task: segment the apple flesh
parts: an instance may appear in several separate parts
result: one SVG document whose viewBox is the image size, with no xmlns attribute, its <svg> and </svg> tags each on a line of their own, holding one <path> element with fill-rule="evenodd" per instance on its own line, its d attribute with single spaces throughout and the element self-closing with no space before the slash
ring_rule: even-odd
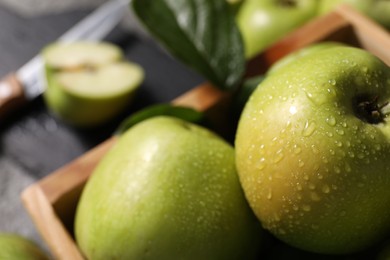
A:
<svg viewBox="0 0 390 260">
<path fill-rule="evenodd" d="M 15 234 L 1 233 L 0 236 L 0 259 L 9 260 L 48 260 L 48 257 L 35 243 L 28 239 L 21 236 Z"/>
<path fill-rule="evenodd" d="M 390 231 L 390 163 L 390 128 L 387 105 L 390 98 L 390 68 L 375 56 L 361 49 L 350 47 L 332 47 L 309 54 L 288 64 L 266 78 L 257 88 L 247 103 L 241 116 L 235 141 L 236 151 L 236 161 L 241 183 L 249 203 L 264 227 L 281 240 L 295 247 L 314 252 L 330 254 L 343 254 L 362 250 L 383 238 Z"/>
<path fill-rule="evenodd" d="M 116 145 L 98 166 L 84 188 L 77 210 L 75 222 L 75 231 L 77 242 L 83 253 L 90 259 L 251 259 L 259 246 L 261 230 L 258 222 L 246 201 L 235 170 L 234 151 L 230 145 L 208 130 L 184 121 L 170 117 L 158 116 L 139 123 L 125 132 Z"/>
<path fill-rule="evenodd" d="M 104 123 L 121 112 L 128 106 L 144 77 L 144 73 L 142 68 L 136 64 L 123 60 L 123 54 L 119 48 L 109 43 L 78 42 L 74 43 L 56 43 L 47 47 L 42 51 L 46 66 L 47 89 L 44 94 L 45 100 L 48 106 L 54 114 L 61 118 L 65 121 L 77 126 L 88 127 Z"/>
<path fill-rule="evenodd" d="M 236 15 L 236 20 L 239 28 L 242 34 L 245 46 L 245 54 L 247 58 L 251 58 L 280 39 L 288 33 L 297 28 L 311 19 L 317 14 L 318 2 L 311 0 L 248 0 L 243 1 Z"/>
</svg>

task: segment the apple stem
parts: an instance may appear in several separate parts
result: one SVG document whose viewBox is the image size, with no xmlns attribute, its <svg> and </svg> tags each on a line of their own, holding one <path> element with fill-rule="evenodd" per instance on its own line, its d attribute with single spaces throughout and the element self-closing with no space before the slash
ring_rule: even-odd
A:
<svg viewBox="0 0 390 260">
<path fill-rule="evenodd" d="M 296 5 L 296 0 L 281 0 L 280 3 L 282 6 L 291 7 L 295 7 Z"/>
<path fill-rule="evenodd" d="M 357 108 L 357 113 L 360 118 L 365 121 L 372 124 L 378 124 L 382 122 L 383 122 L 385 117 L 390 114 L 390 106 L 388 101 L 379 106 L 378 102 L 379 97 L 375 96 L 372 100 L 368 101 L 362 101 L 358 103 Z"/>
</svg>

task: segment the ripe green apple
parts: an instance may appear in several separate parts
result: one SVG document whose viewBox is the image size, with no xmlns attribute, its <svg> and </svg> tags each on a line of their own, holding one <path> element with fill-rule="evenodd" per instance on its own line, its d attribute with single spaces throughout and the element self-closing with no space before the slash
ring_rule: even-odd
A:
<svg viewBox="0 0 390 260">
<path fill-rule="evenodd" d="M 389 238 L 388 238 L 381 242 L 377 247 L 376 254 L 375 260 L 386 260 L 390 259 L 390 242 Z"/>
<path fill-rule="evenodd" d="M 84 254 L 91 259 L 251 259 L 259 244 L 262 229 L 246 201 L 235 169 L 234 150 L 230 145 L 208 130 L 179 119 L 163 116 L 158 116 L 141 122 L 131 128 L 121 136 L 117 144 L 98 166 L 85 187 L 78 205 L 75 222 L 75 233 L 78 244 Z"/>
<path fill-rule="evenodd" d="M 68 122 L 77 126 L 87 127 L 97 125 L 105 122 L 115 116 L 128 106 L 135 92 L 143 80 L 144 76 L 143 69 L 136 64 L 125 61 L 123 61 L 123 52 L 116 46 L 108 43 L 98 42 L 77 42 L 73 43 L 54 43 L 45 48 L 42 53 L 46 66 L 47 89 L 43 95 L 48 106 L 54 114 Z"/>
<path fill-rule="evenodd" d="M 324 14 L 330 12 L 336 6 L 342 3 L 346 3 L 349 4 L 358 10 L 370 17 L 377 22 L 390 30 L 390 0 L 320 0 L 320 5 L 319 10 L 320 14 Z"/>
<path fill-rule="evenodd" d="M 241 116 L 235 140 L 237 169 L 246 196 L 252 208 L 264 227 L 281 240 L 295 247 L 314 252 L 331 254 L 348 253 L 364 249 L 377 241 L 390 231 L 390 162 L 390 125 L 388 121 L 388 101 L 390 97 L 390 68 L 376 57 L 362 49 L 341 46 L 323 49 L 295 60 L 271 74 L 258 86 L 247 103 Z"/>
<path fill-rule="evenodd" d="M 324 42 L 320 42 L 311 44 L 295 51 L 294 51 L 287 55 L 283 57 L 272 65 L 267 72 L 267 76 L 268 75 L 277 71 L 281 68 L 287 65 L 297 59 L 313 53 L 317 51 L 329 48 L 341 46 L 342 46 L 346 45 L 340 42 L 326 41 Z"/>
<path fill-rule="evenodd" d="M 236 15 L 236 20 L 239 28 L 242 34 L 245 46 L 245 54 L 247 58 L 251 58 L 280 39 L 288 33 L 310 20 L 317 14 L 318 1 L 308 0 L 246 0 L 241 5 Z"/>
<path fill-rule="evenodd" d="M 7 260 L 49 260 L 48 256 L 34 243 L 30 240 L 19 235 L 4 233 L 0 233 L 0 259 Z"/>
</svg>

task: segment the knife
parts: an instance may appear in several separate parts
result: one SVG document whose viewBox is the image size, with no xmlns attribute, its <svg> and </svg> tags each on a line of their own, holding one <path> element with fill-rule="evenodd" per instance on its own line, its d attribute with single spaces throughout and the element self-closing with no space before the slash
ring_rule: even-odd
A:
<svg viewBox="0 0 390 260">
<path fill-rule="evenodd" d="M 15 72 L 9 74 L 0 81 L 0 123 L 4 119 L 13 111 L 42 94 L 45 89 L 45 84 L 43 72 L 44 63 L 41 56 L 38 54 Z M 65 42 L 72 42 L 80 40 L 91 41 L 97 41 L 103 39 L 122 19 L 129 10 L 129 4 L 130 0 L 110 0 L 98 8 L 79 22 L 58 38 L 58 41 Z"/>
</svg>

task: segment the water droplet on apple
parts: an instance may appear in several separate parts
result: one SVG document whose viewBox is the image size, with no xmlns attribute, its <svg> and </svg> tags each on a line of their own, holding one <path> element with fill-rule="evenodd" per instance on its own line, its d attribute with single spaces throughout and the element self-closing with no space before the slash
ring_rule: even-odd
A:
<svg viewBox="0 0 390 260">
<path fill-rule="evenodd" d="M 315 184 L 311 183 L 308 185 L 310 190 L 315 190 L 316 187 Z"/>
<path fill-rule="evenodd" d="M 345 133 L 346 132 L 342 129 L 336 129 L 336 131 L 339 135 L 343 136 Z"/>
<path fill-rule="evenodd" d="M 301 167 L 302 167 L 306 164 L 301 160 L 298 161 L 298 166 Z"/>
<path fill-rule="evenodd" d="M 256 165 L 256 168 L 260 170 L 264 169 L 266 165 L 266 161 L 264 157 L 262 157 L 258 162 Z"/>
<path fill-rule="evenodd" d="M 345 164 L 345 168 L 346 172 L 351 172 L 351 170 L 352 170 L 350 165 L 346 162 Z"/>
<path fill-rule="evenodd" d="M 330 192 L 330 187 L 326 184 L 322 186 L 322 192 L 326 194 Z"/>
<path fill-rule="evenodd" d="M 279 222 L 281 221 L 281 219 L 279 215 L 275 213 L 273 219 L 274 221 Z"/>
<path fill-rule="evenodd" d="M 306 121 L 302 134 L 302 135 L 306 137 L 310 136 L 315 132 L 316 128 L 316 124 L 314 122 Z"/>
<path fill-rule="evenodd" d="M 333 137 L 333 133 L 331 132 L 326 132 L 326 133 L 329 137 Z"/>
<path fill-rule="evenodd" d="M 306 94 L 306 95 L 311 102 L 316 105 L 319 106 L 323 104 L 327 101 L 327 97 L 325 95 L 319 94 L 313 94 L 309 92 L 305 92 Z"/>
<path fill-rule="evenodd" d="M 293 148 L 293 152 L 296 154 L 300 154 L 302 150 L 299 146 L 300 145 L 295 144 Z"/>
<path fill-rule="evenodd" d="M 269 201 L 270 200 L 272 199 L 272 191 L 273 190 L 269 189 L 266 197 Z"/>
<path fill-rule="evenodd" d="M 303 211 L 307 212 L 311 211 L 311 206 L 309 205 L 303 205 L 302 208 Z"/>
<path fill-rule="evenodd" d="M 313 230 L 318 230 L 319 228 L 319 226 L 314 224 L 312 224 L 311 227 Z"/>
<path fill-rule="evenodd" d="M 327 118 L 326 121 L 330 126 L 335 126 L 337 122 L 336 121 L 335 117 L 331 116 Z"/>
<path fill-rule="evenodd" d="M 298 191 L 302 191 L 302 185 L 299 183 L 298 182 L 296 186 Z"/>
<path fill-rule="evenodd" d="M 342 147 L 343 145 L 344 144 L 340 141 L 335 141 L 336 146 L 338 147 Z"/>
<path fill-rule="evenodd" d="M 197 219 L 198 224 L 199 223 L 203 221 L 203 217 L 201 216 L 200 215 Z"/>
<path fill-rule="evenodd" d="M 310 197 L 312 201 L 316 201 L 317 202 L 321 200 L 321 197 L 315 192 L 311 192 Z"/>
<path fill-rule="evenodd" d="M 336 84 L 336 80 L 334 79 L 332 79 L 328 81 L 331 85 L 335 86 Z"/>
<path fill-rule="evenodd" d="M 329 163 L 329 161 L 327 157 L 323 157 L 322 159 L 324 163 L 327 163 L 325 164 Z"/>
<path fill-rule="evenodd" d="M 277 163 L 281 161 L 284 157 L 283 151 L 282 150 L 278 150 L 273 160 L 273 163 Z"/>
<path fill-rule="evenodd" d="M 340 167 L 336 166 L 335 165 L 334 170 L 338 175 L 341 171 Z"/>
<path fill-rule="evenodd" d="M 319 153 L 319 149 L 313 144 L 311 147 L 314 154 L 318 154 Z"/>
</svg>

